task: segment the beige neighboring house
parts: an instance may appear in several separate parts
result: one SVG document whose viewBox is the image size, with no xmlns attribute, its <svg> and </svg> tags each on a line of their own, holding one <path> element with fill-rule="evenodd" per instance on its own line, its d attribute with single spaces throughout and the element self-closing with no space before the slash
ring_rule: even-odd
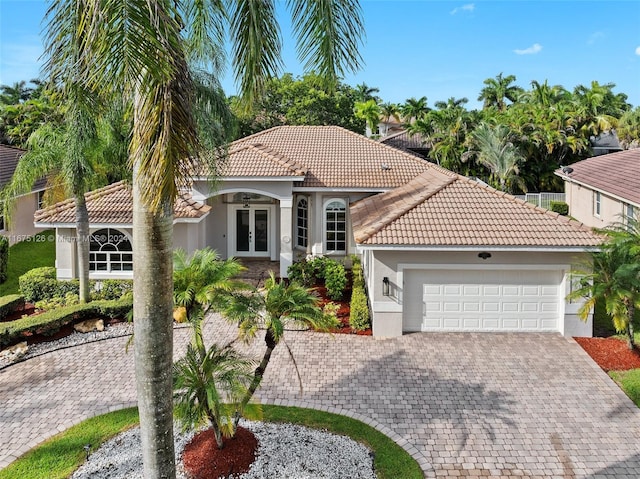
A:
<svg viewBox="0 0 640 479">
<path fill-rule="evenodd" d="M 637 148 L 593 157 L 570 165 L 556 171 L 557 175 L 565 181 L 565 189 L 566 201 L 569 206 L 569 215 L 586 225 L 597 228 L 603 228 L 616 223 L 623 223 L 630 217 L 637 217 L 640 207 L 640 148 Z"/>
<path fill-rule="evenodd" d="M 10 245 L 22 241 L 35 234 L 40 230 L 34 226 L 33 218 L 35 211 L 42 207 L 42 201 L 46 186 L 46 180 L 41 180 L 35 183 L 30 193 L 15 197 L 14 208 L 10 219 L 6 219 L 0 214 L 0 234 L 9 238 Z M 0 145 L 0 189 L 10 182 L 20 158 L 27 151 L 22 149 L 5 145 Z"/>
<path fill-rule="evenodd" d="M 410 154 L 338 127 L 280 126 L 231 143 L 229 155 L 215 188 L 205 175 L 195 179 L 176 207 L 174 245 L 190 252 L 209 245 L 224 257 L 263 258 L 280 262 L 280 276 L 286 277 L 289 264 L 307 255 L 325 255 L 339 259 L 355 253 L 362 256 L 373 321 L 373 334 L 381 338 L 414 331 L 510 331 L 557 332 L 567 335 L 591 336 L 591 320 L 582 323 L 575 314 L 580 304 L 564 301 L 570 288 L 569 273 L 573 264 L 601 241 L 583 225 L 473 182 Z M 126 277 L 131 275 L 131 195 L 127 186 L 121 183 L 87 194 L 87 203 L 94 239 L 91 243 L 91 277 Z M 75 236 L 73 203 L 65 202 L 37 212 L 36 226 L 57 228 L 57 276 L 68 279 L 77 275 L 72 244 Z"/>
</svg>

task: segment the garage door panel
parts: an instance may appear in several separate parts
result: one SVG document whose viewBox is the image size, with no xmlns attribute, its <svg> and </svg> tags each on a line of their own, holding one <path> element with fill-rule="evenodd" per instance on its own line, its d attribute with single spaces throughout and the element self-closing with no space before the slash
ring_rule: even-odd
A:
<svg viewBox="0 0 640 479">
<path fill-rule="evenodd" d="M 510 331 L 525 330 L 558 330 L 561 310 L 560 285 L 563 275 L 562 271 L 545 270 L 409 270 L 405 274 L 403 301 L 404 317 L 404 329 L 409 331 L 432 330 L 506 330 Z"/>
</svg>

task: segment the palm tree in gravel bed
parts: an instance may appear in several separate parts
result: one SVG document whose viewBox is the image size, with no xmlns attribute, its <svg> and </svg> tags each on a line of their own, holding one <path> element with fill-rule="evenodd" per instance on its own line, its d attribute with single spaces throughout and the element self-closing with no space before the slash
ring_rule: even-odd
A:
<svg viewBox="0 0 640 479">
<path fill-rule="evenodd" d="M 144 478 L 175 478 L 172 411 L 173 302 L 172 263 L 173 204 L 181 188 L 188 186 L 191 175 L 201 170 L 201 162 L 216 158 L 204 144 L 198 127 L 201 123 L 196 113 L 196 89 L 190 65 L 211 69 L 214 79 L 220 78 L 224 61 L 225 35 L 229 30 L 233 68 L 242 98 L 248 105 L 261 94 L 267 79 L 276 75 L 281 65 L 281 41 L 274 0 L 255 1 L 251 0 L 193 2 L 185 0 L 129 0 L 125 2 L 97 0 L 53 0 L 47 12 L 46 53 L 49 59 L 47 68 L 53 80 L 62 82 L 72 74 L 82 84 L 111 96 L 124 96 L 133 107 L 133 130 L 129 151 L 133 175 L 134 323 L 134 344 L 137 394 L 140 419 Z M 358 0 L 290 0 L 287 4 L 291 12 L 299 56 L 307 69 L 316 71 L 333 85 L 347 72 L 357 71 L 361 63 L 358 47 L 364 31 Z M 210 122 L 220 121 L 214 110 Z"/>
<path fill-rule="evenodd" d="M 319 305 L 319 299 L 312 291 L 294 282 L 287 283 L 276 279 L 272 272 L 265 282 L 263 290 L 248 294 L 232 294 L 228 296 L 226 306 L 222 309 L 222 313 L 228 320 L 238 324 L 240 338 L 247 342 L 253 340 L 260 329 L 265 329 L 265 335 L 264 339 L 266 348 L 260 363 L 256 368 L 252 380 L 244 397 L 240 403 L 240 410 L 246 406 L 259 386 L 262 380 L 275 348 L 284 338 L 285 329 L 288 324 L 310 327 L 325 332 L 335 325 L 335 318 L 323 312 Z M 240 416 L 239 412 L 236 416 L 236 425 Z"/>
</svg>

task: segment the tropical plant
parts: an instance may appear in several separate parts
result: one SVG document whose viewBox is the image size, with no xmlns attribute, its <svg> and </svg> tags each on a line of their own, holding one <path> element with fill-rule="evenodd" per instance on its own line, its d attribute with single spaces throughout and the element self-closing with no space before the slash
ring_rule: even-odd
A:
<svg viewBox="0 0 640 479">
<path fill-rule="evenodd" d="M 246 393 L 246 386 L 251 379 L 252 362 L 230 347 L 222 348 L 214 344 L 207 349 L 204 358 L 198 348 L 190 344 L 187 348 L 186 355 L 174 364 L 174 387 L 175 415 L 181 422 L 185 430 L 210 425 L 213 429 L 218 450 L 224 447 L 223 438 L 234 437 L 236 430 L 234 415 L 240 406 L 240 400 Z"/>
<path fill-rule="evenodd" d="M 404 104 L 399 107 L 405 123 L 409 124 L 417 120 L 424 119 L 424 118 L 430 110 L 427 105 L 427 96 L 422 96 L 421 98 L 417 99 L 414 97 L 407 99 Z"/>
<path fill-rule="evenodd" d="M 354 105 L 354 113 L 356 117 L 365 120 L 371 134 L 375 136 L 378 132 L 378 125 L 380 121 L 381 110 L 379 105 L 372 99 L 362 102 L 356 102 Z"/>
<path fill-rule="evenodd" d="M 212 68 L 215 75 L 219 75 L 222 62 L 225 27 L 229 25 L 233 67 L 243 101 L 248 105 L 260 94 L 267 78 L 274 75 L 280 65 L 280 38 L 273 1 L 199 2 L 156 0 L 133 0 L 123 3 L 92 0 L 54 0 L 48 10 L 46 43 L 47 69 L 54 81 L 65 82 L 71 76 L 92 89 L 101 90 L 107 95 L 123 95 L 133 103 L 133 130 L 129 152 L 133 173 L 133 219 L 134 277 L 134 330 L 136 381 L 142 440 L 143 474 L 146 478 L 175 477 L 172 413 L 172 312 L 173 308 L 172 255 L 173 203 L 181 187 L 187 185 L 191 172 L 200 171 L 191 162 L 211 160 L 215 163 L 215 157 L 203 149 L 194 112 L 194 86 L 188 63 Z M 293 19 L 293 32 L 299 44 L 298 54 L 306 67 L 335 83 L 345 72 L 358 69 L 361 63 L 358 47 L 363 29 L 360 9 L 356 0 L 336 0 L 321 3 L 304 0 L 291 0 L 289 4 Z"/>
<path fill-rule="evenodd" d="M 491 172 L 495 182 L 501 190 L 513 189 L 514 186 L 522 189 L 526 188 L 522 179 L 518 176 L 519 170 L 519 163 L 522 159 L 522 156 L 510 140 L 511 133 L 507 127 L 503 125 L 491 126 L 486 123 L 482 123 L 472 132 L 472 139 L 475 149 L 473 152 L 476 156 L 477 162 L 487 167 Z"/>
<path fill-rule="evenodd" d="M 607 313 L 611 318 L 616 331 L 625 333 L 629 349 L 635 349 L 633 322 L 636 310 L 640 307 L 640 224 L 637 219 L 629 219 L 627 224 L 618 224 L 608 229 L 600 230 L 608 240 L 602 245 L 600 250 L 591 253 L 590 263 L 587 268 L 577 269 L 573 272 L 578 279 L 576 288 L 568 295 L 569 299 L 586 298 L 578 313 L 583 320 L 587 318 L 590 313 L 595 307 L 596 302 L 603 302 Z"/>
<path fill-rule="evenodd" d="M 522 92 L 522 88 L 511 84 L 516 81 L 515 75 L 507 75 L 505 78 L 501 72 L 495 78 L 489 78 L 483 81 L 484 85 L 478 97 L 478 101 L 483 101 L 483 108 L 494 107 L 501 111 L 507 108 L 506 100 L 512 102 L 516 101 Z"/>
<path fill-rule="evenodd" d="M 633 110 L 629 110 L 623 114 L 618 123 L 618 127 L 616 130 L 621 146 L 626 149 L 635 148 L 640 148 L 640 107 L 637 107 Z"/>
<path fill-rule="evenodd" d="M 255 338 L 259 329 L 265 329 L 265 335 L 264 339 L 266 348 L 260 363 L 256 368 L 251 382 L 245 395 L 240 404 L 241 408 L 248 404 L 261 382 L 275 348 L 284 338 L 286 327 L 289 323 L 306 326 L 325 331 L 336 324 L 329 315 L 325 315 L 319 306 L 319 300 L 312 290 L 304 287 L 295 282 L 278 281 L 272 272 L 265 282 L 263 289 L 252 294 L 232 294 L 228 296 L 226 305 L 221 312 L 227 320 L 238 324 L 240 338 L 247 342 Z"/>
<path fill-rule="evenodd" d="M 366 102 L 372 100 L 378 104 L 380 100 L 376 94 L 379 93 L 379 89 L 375 87 L 370 87 L 364 82 L 355 86 L 355 97 L 356 101 L 361 102 Z"/>
<path fill-rule="evenodd" d="M 232 279 L 245 269 L 238 261 L 233 258 L 221 260 L 217 252 L 208 248 L 197 250 L 189 257 L 183 249 L 177 249 L 174 253 L 174 271 L 173 275 L 174 301 L 175 305 L 185 308 L 187 320 L 191 324 L 193 333 L 193 345 L 203 361 L 206 354 L 206 350 L 202 333 L 202 324 L 209 310 L 219 310 L 223 304 L 221 296 L 225 293 L 237 290 L 247 289 L 248 284 Z"/>
</svg>

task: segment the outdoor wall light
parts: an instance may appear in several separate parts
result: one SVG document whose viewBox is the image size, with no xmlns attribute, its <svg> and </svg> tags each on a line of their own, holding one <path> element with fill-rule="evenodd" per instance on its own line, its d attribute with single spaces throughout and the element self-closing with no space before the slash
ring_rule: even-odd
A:
<svg viewBox="0 0 640 479">
<path fill-rule="evenodd" d="M 485 260 L 492 257 L 491 253 L 487 252 L 480 252 L 478 255 L 478 257 L 484 260 Z"/>
<path fill-rule="evenodd" d="M 383 296 L 389 296 L 390 294 L 390 282 L 388 277 L 383 277 L 383 283 L 382 292 Z"/>
</svg>

